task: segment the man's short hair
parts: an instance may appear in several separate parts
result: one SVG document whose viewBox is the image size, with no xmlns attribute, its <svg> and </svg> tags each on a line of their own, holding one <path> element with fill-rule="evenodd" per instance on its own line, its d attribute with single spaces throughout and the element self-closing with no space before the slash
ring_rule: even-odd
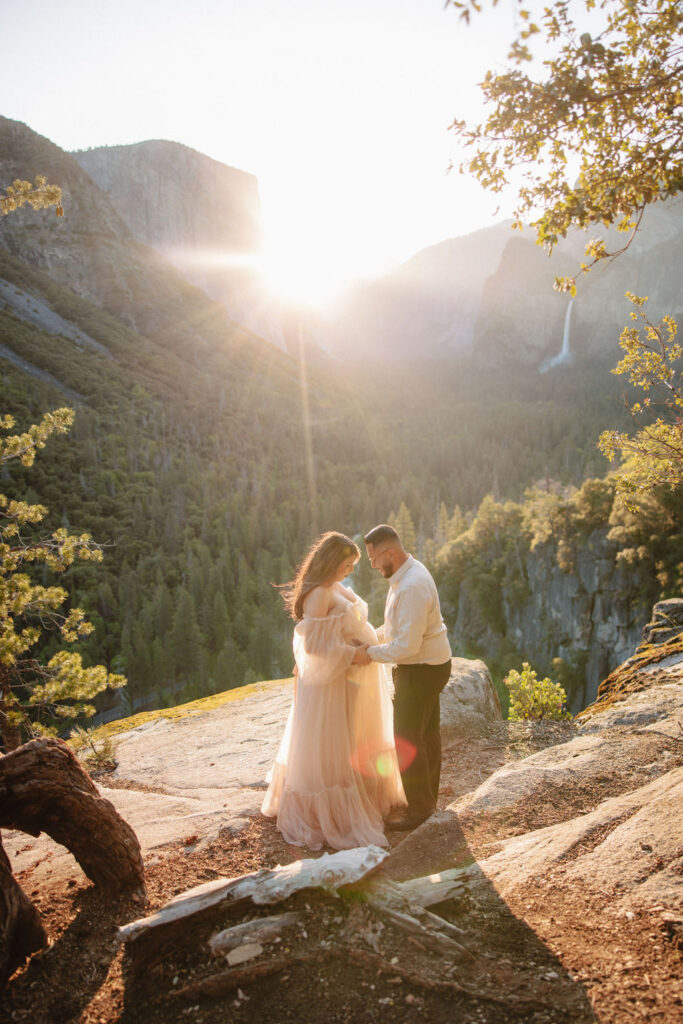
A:
<svg viewBox="0 0 683 1024">
<path fill-rule="evenodd" d="M 380 524 L 368 532 L 364 537 L 365 544 L 370 545 L 374 547 L 381 543 L 388 542 L 401 544 L 399 535 L 395 529 L 387 524 Z"/>
</svg>

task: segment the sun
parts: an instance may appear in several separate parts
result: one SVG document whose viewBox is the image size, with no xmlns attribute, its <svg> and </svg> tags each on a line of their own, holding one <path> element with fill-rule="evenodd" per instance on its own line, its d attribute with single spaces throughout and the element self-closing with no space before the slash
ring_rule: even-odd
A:
<svg viewBox="0 0 683 1024">
<path fill-rule="evenodd" d="M 360 200 L 354 204 L 355 195 L 349 195 L 346 205 L 336 201 L 314 182 L 310 183 L 310 194 L 306 195 L 302 183 L 298 182 L 285 192 L 281 188 L 264 196 L 262 209 L 263 245 L 257 262 L 270 295 L 288 304 L 308 306 L 323 314 L 334 307 L 354 282 L 386 272 L 391 262 L 382 248 L 381 232 L 369 230 L 369 218 L 365 219 L 363 232 L 358 228 L 357 217 L 349 207 L 360 207 Z M 380 243 L 373 237 L 379 233 Z"/>
<path fill-rule="evenodd" d="M 350 251 L 339 238 L 311 227 L 299 225 L 297 229 L 267 236 L 257 262 L 266 288 L 272 296 L 285 303 L 311 307 L 321 312 L 333 307 L 350 285 L 359 277 L 365 276 L 365 268 L 360 265 L 357 251 Z"/>
<path fill-rule="evenodd" d="M 308 305 L 319 309 L 331 306 L 345 288 L 348 270 L 315 247 L 304 244 L 302 240 L 294 238 L 285 244 L 269 243 L 265 246 L 258 263 L 267 290 L 278 300 L 297 305 Z"/>
</svg>

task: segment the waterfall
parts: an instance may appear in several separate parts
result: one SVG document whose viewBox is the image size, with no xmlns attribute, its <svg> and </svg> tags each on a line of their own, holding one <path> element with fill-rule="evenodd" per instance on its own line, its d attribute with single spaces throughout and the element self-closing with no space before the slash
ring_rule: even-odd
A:
<svg viewBox="0 0 683 1024">
<path fill-rule="evenodd" d="M 567 363 L 571 361 L 570 336 L 571 313 L 574 299 L 573 296 L 569 301 L 565 315 L 561 351 L 542 367 L 539 372 L 544 373 L 556 366 Z"/>
<path fill-rule="evenodd" d="M 569 303 L 566 311 L 563 332 L 562 348 L 560 354 L 560 360 L 565 361 L 570 357 L 570 328 L 571 312 L 574 300 L 572 296 Z"/>
</svg>

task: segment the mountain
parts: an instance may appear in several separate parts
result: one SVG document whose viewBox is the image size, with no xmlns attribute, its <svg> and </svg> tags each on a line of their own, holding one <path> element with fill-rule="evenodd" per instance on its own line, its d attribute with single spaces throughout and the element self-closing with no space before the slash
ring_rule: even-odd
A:
<svg viewBox="0 0 683 1024">
<path fill-rule="evenodd" d="M 577 274 L 588 235 L 576 231 L 571 238 L 559 246 L 549 259 L 529 237 L 519 236 L 508 239 L 497 269 L 486 280 L 475 332 L 475 359 L 483 365 L 518 363 L 546 370 L 550 358 L 561 350 L 569 296 L 552 291 L 555 276 L 571 276 Z M 574 356 L 589 358 L 619 351 L 616 344 L 622 329 L 628 322 L 631 307 L 624 294 L 629 291 L 649 297 L 648 314 L 654 322 L 669 312 L 675 316 L 683 311 L 683 281 L 679 273 L 683 258 L 683 201 L 671 200 L 648 209 L 629 249 L 615 261 L 606 261 L 577 279 L 578 290 L 570 313 L 569 352 Z M 612 229 L 604 233 L 608 247 L 612 252 L 624 245 L 627 237 Z"/>
<path fill-rule="evenodd" d="M 152 338 L 169 329 L 176 334 L 179 310 L 186 302 L 208 308 L 205 298 L 199 297 L 191 285 L 152 249 L 136 240 L 108 197 L 90 178 L 73 158 L 51 142 L 18 122 L 0 117 L 0 180 L 11 183 L 16 177 L 32 179 L 38 168 L 49 180 L 61 184 L 65 217 L 56 220 L 52 214 L 36 217 L 35 212 L 25 208 L 0 220 L 0 245 L 13 257 L 47 272 L 53 281 L 66 287 L 118 319 L 128 327 Z M 222 318 L 227 330 L 227 318 L 223 313 Z"/>
<path fill-rule="evenodd" d="M 423 250 L 391 273 L 356 288 L 334 320 L 337 351 L 367 358 L 368 354 L 405 360 L 467 356 L 482 370 L 514 364 L 536 370 L 547 370 L 553 357 L 561 353 L 569 296 L 552 290 L 555 278 L 577 274 L 588 237 L 578 231 L 556 246 L 551 258 L 536 245 L 529 231 L 512 233 L 507 222 Z M 650 296 L 650 319 L 683 312 L 683 284 L 680 274 L 683 251 L 683 200 L 672 200 L 649 207 L 629 250 L 616 261 L 603 264 L 578 279 L 578 292 L 569 319 L 568 356 L 594 358 L 616 351 L 620 330 L 627 323 L 630 307 L 624 296 L 627 290 Z M 627 236 L 610 229 L 604 234 L 612 250 L 623 246 Z"/>
<path fill-rule="evenodd" d="M 261 242 L 260 205 L 257 180 L 253 175 L 223 164 L 181 144 L 160 140 L 152 140 L 131 145 L 100 147 L 71 153 L 74 159 L 107 196 L 135 238 L 161 251 L 183 250 L 216 253 L 246 253 L 255 251 Z"/>
<path fill-rule="evenodd" d="M 449 358 L 470 353 L 474 342 L 476 321 L 480 310 L 484 283 L 497 264 L 509 234 L 509 223 L 480 230 L 466 236 L 445 241 L 421 251 L 387 275 L 355 286 L 349 293 L 334 319 L 333 334 L 338 351 L 348 353 L 354 357 L 370 354 L 379 358 L 390 356 L 408 359 L 424 354 Z"/>
<path fill-rule="evenodd" d="M 335 444 L 340 422 L 351 451 L 367 448 L 367 430 L 348 415 L 353 407 L 321 378 L 312 378 L 308 398 L 315 443 L 340 452 L 338 462 L 318 470 L 322 495 L 318 509 L 299 499 L 307 487 L 299 364 L 229 319 L 225 311 L 148 246 L 136 240 L 107 197 L 69 154 L 20 123 L 0 121 L 0 180 L 31 179 L 39 172 L 63 187 L 64 218 L 56 219 L 52 211 L 22 210 L 0 220 L 0 387 L 3 413 L 13 414 L 20 430 L 59 405 L 72 404 L 78 413 L 70 439 L 54 438 L 31 470 L 14 466 L 2 489 L 13 497 L 38 494 L 51 513 L 50 526 L 69 525 L 92 532 L 108 548 L 105 564 L 94 574 L 91 566 L 74 566 L 63 579 L 71 600 L 86 607 L 96 631 L 81 647 L 87 660 L 119 665 L 128 673 L 130 702 L 159 701 L 187 685 L 208 693 L 218 679 L 233 686 L 253 674 L 281 674 L 290 659 L 291 638 L 278 593 L 269 582 L 286 580 L 313 532 L 316 514 L 332 523 L 341 517 L 323 496 L 337 492 L 336 475 L 346 471 L 343 445 Z"/>
<path fill-rule="evenodd" d="M 73 152 L 72 157 L 104 193 L 135 239 L 154 248 L 189 280 L 226 308 L 230 318 L 286 351 L 288 345 L 283 309 L 269 294 L 255 263 L 262 243 L 261 211 L 257 179 L 251 174 L 226 165 L 177 142 L 152 140 L 125 146 L 111 146 Z"/>
</svg>

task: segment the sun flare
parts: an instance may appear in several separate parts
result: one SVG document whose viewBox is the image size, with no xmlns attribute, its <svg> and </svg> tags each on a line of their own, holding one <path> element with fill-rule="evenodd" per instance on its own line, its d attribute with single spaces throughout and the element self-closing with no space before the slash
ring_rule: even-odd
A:
<svg viewBox="0 0 683 1024">
<path fill-rule="evenodd" d="M 259 266 L 266 288 L 276 298 L 289 303 L 310 305 L 319 308 L 331 304 L 348 282 L 348 272 L 340 263 L 336 264 L 326 255 L 299 243 L 295 239 L 286 244 L 266 246 L 259 261 Z"/>
</svg>

